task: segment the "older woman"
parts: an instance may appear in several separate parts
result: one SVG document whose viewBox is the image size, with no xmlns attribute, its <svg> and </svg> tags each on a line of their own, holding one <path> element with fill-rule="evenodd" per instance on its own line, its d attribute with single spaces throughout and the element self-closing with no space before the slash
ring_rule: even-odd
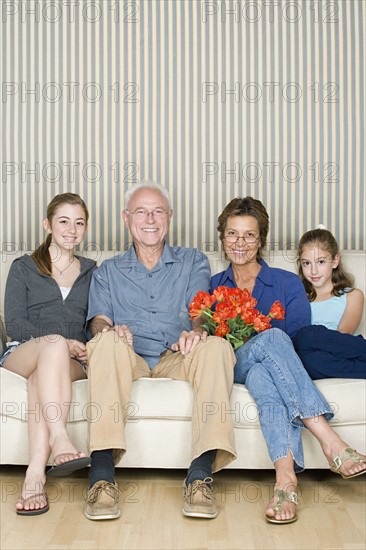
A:
<svg viewBox="0 0 366 550">
<path fill-rule="evenodd" d="M 331 419 L 333 414 L 330 406 L 311 380 L 294 350 L 291 339 L 300 327 L 310 324 L 310 308 L 302 283 L 296 275 L 281 269 L 271 268 L 261 257 L 261 252 L 266 243 L 269 226 L 269 219 L 265 208 L 261 202 L 251 197 L 233 199 L 225 208 L 218 220 L 218 229 L 225 254 L 230 263 L 227 270 L 214 276 L 211 281 L 211 292 L 219 286 L 247 288 L 257 300 L 257 309 L 267 315 L 273 302 L 279 299 L 285 309 L 285 320 L 272 322 L 272 328 L 255 336 L 236 351 L 237 362 L 234 371 L 234 383 L 245 384 L 258 407 L 261 427 L 276 474 L 274 495 L 266 508 L 266 519 L 273 523 L 289 523 L 297 520 L 295 508 L 297 501 L 296 489 L 297 483 L 295 472 L 304 471 L 304 459 L 301 435 L 301 429 L 305 427 L 317 438 L 332 470 L 346 478 L 366 473 L 366 457 L 349 448 L 345 442 L 332 430 L 327 421 Z"/>
</svg>

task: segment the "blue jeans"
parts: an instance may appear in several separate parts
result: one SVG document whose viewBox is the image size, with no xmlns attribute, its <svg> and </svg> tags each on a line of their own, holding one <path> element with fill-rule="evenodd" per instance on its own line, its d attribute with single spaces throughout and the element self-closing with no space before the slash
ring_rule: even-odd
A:
<svg viewBox="0 0 366 550">
<path fill-rule="evenodd" d="M 305 427 L 300 419 L 324 415 L 327 420 L 331 419 L 334 415 L 330 406 L 308 375 L 295 351 L 291 340 L 287 334 L 280 329 L 272 328 L 256 335 L 236 351 L 237 362 L 234 368 L 234 383 L 245 384 L 249 392 L 255 401 L 258 409 L 260 422 L 262 430 L 272 462 L 287 456 L 289 449 L 293 457 L 295 464 L 295 473 L 304 470 L 304 458 L 301 434 L 301 429 Z"/>
</svg>

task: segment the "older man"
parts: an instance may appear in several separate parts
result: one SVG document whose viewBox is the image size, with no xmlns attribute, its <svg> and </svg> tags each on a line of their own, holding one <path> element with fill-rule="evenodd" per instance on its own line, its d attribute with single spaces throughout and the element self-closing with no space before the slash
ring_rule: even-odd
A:
<svg viewBox="0 0 366 550">
<path fill-rule="evenodd" d="M 165 241 L 172 215 L 169 195 L 165 188 L 152 182 L 146 182 L 130 187 L 125 196 L 124 223 L 130 232 L 133 244 L 126 253 L 105 261 L 94 273 L 90 289 L 88 320 L 93 338 L 88 344 L 89 366 L 89 399 L 101 406 L 102 414 L 98 422 L 90 423 L 90 448 L 92 460 L 85 514 L 89 520 L 112 519 L 119 517 L 118 488 L 114 480 L 114 464 L 126 449 L 123 419 L 116 421 L 114 404 L 118 403 L 124 412 L 129 401 L 132 381 L 144 376 L 163 377 L 189 381 L 194 391 L 192 418 L 192 460 L 184 484 L 184 514 L 193 517 L 214 518 L 217 514 L 212 486 L 212 473 L 223 468 L 236 457 L 232 420 L 228 414 L 222 422 L 221 415 L 209 415 L 204 422 L 201 415 L 203 403 L 217 403 L 229 410 L 229 400 L 233 382 L 234 353 L 226 340 L 215 337 L 207 337 L 198 320 L 191 322 L 189 318 L 189 304 L 199 290 L 208 290 L 210 282 L 210 271 L 207 257 L 198 250 L 169 246 Z"/>
</svg>

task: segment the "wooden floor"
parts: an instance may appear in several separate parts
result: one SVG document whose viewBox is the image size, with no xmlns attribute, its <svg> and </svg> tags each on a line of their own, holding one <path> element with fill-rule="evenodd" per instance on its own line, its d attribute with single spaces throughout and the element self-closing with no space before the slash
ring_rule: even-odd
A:
<svg viewBox="0 0 366 550">
<path fill-rule="evenodd" d="M 117 478 L 121 491 L 121 518 L 117 520 L 92 522 L 86 519 L 83 514 L 84 497 L 87 486 L 87 472 L 50 482 L 47 487 L 50 500 L 50 509 L 48 513 L 35 517 L 16 516 L 14 508 L 20 489 L 25 469 L 21 467 L 3 467 L 1 477 L 1 550 L 40 549 L 58 550 L 63 549 L 91 550 L 120 549 L 279 549 L 341 549 L 352 550 L 365 549 L 366 492 L 366 476 L 344 480 L 328 471 L 310 470 L 299 476 L 299 494 L 301 498 L 298 508 L 299 521 L 291 525 L 269 525 L 264 518 L 264 509 L 272 491 L 273 472 L 240 470 L 225 471 L 215 476 L 215 487 L 219 516 L 213 520 L 186 518 L 182 515 L 182 494 L 181 485 L 185 472 L 180 470 L 118 470 Z"/>
</svg>

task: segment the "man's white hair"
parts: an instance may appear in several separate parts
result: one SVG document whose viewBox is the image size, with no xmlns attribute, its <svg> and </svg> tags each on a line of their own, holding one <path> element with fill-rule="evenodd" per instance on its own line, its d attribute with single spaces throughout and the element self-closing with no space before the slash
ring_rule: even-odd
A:
<svg viewBox="0 0 366 550">
<path fill-rule="evenodd" d="M 135 184 L 130 187 L 125 193 L 124 198 L 124 202 L 125 208 L 127 211 L 129 202 L 134 194 L 138 191 L 142 189 L 150 189 L 158 192 L 167 200 L 169 211 L 171 208 L 171 200 L 170 195 L 167 189 L 160 184 L 156 183 L 151 180 L 145 180 Z"/>
</svg>

